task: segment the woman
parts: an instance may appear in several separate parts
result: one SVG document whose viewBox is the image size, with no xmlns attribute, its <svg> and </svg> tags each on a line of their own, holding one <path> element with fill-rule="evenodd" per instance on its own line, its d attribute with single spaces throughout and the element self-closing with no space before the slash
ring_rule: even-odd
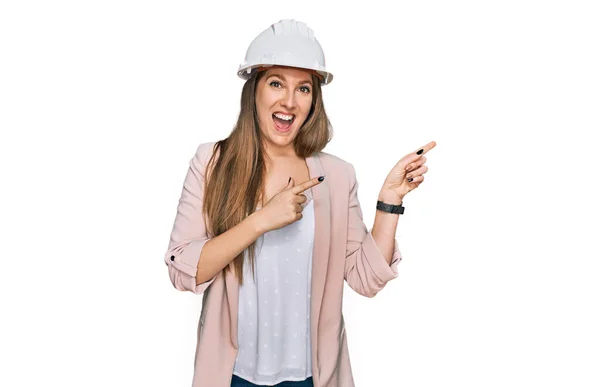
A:
<svg viewBox="0 0 600 387">
<path fill-rule="evenodd" d="M 193 381 L 193 387 L 276 386 L 354 387 L 342 312 L 342 293 L 344 281 L 362 296 L 373 297 L 392 279 L 398 276 L 397 265 L 402 258 L 394 236 L 403 197 L 421 183 L 427 170 L 425 154 L 435 146 L 434 142 L 402 158 L 390 172 L 381 189 L 374 227 L 367 232 L 358 200 L 356 175 L 352 164 L 322 151 L 330 139 L 330 126 L 322 101 L 321 86 L 330 83 L 333 77 L 325 68 L 324 54 L 311 29 L 296 20 L 282 20 L 260 34 L 250 45 L 238 75 L 246 80 L 241 96 L 241 111 L 235 128 L 225 140 L 199 144 L 186 176 L 165 260 L 172 283 L 177 289 L 203 295 Z"/>
</svg>

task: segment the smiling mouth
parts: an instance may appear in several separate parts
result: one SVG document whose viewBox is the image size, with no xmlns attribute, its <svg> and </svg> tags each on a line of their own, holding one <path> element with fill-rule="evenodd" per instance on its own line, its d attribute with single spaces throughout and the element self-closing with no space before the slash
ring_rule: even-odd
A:
<svg viewBox="0 0 600 387">
<path fill-rule="evenodd" d="M 285 131 L 289 129 L 295 120 L 296 116 L 294 114 L 291 120 L 286 120 L 279 118 L 274 114 L 273 113 L 272 117 L 275 124 L 276 128 L 277 129 L 281 131 Z"/>
</svg>

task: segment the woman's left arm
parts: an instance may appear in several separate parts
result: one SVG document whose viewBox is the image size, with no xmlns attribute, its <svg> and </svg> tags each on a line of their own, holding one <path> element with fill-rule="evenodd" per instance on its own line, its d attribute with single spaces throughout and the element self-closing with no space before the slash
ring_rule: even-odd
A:
<svg viewBox="0 0 600 387">
<path fill-rule="evenodd" d="M 395 248 L 395 236 L 400 215 L 377 210 L 376 211 L 374 222 L 372 229 L 373 238 L 383 255 L 388 265 L 391 265 Z M 385 203 L 397 205 L 402 204 L 402 198 L 398 198 L 394 193 L 388 192 L 382 190 L 377 199 Z"/>
<path fill-rule="evenodd" d="M 346 249 L 345 278 L 350 287 L 358 293 L 367 297 L 374 297 L 385 285 L 389 281 L 399 276 L 397 266 L 402 258 L 395 235 L 400 214 L 395 214 L 377 210 L 372 230 L 367 230 L 362 218 L 362 213 L 357 194 L 358 186 L 354 167 L 349 163 L 351 169 L 350 174 L 350 188 L 348 223 L 348 236 Z M 379 195 L 378 199 L 389 204 L 400 204 L 407 193 L 418 187 L 425 180 L 423 175 L 428 169 L 424 164 L 426 160 L 425 154 L 437 145 L 433 140 L 415 152 L 411 152 L 398 161 L 385 180 Z"/>
<path fill-rule="evenodd" d="M 359 294 L 370 298 L 375 296 L 385 285 L 388 281 L 398 276 L 397 266 L 402 258 L 397 242 L 394 238 L 399 215 L 386 213 L 376 215 L 374 227 L 367 231 L 358 197 L 358 185 L 354 167 L 349 163 L 350 186 L 348 216 L 348 228 L 346 248 L 345 273 L 344 278 L 350 287 Z"/>
</svg>

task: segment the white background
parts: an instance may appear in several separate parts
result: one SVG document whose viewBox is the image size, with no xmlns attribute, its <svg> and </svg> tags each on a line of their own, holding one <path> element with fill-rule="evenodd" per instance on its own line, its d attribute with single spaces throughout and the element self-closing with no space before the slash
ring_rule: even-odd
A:
<svg viewBox="0 0 600 387">
<path fill-rule="evenodd" d="M 600 386 L 600 302 L 598 148 L 600 125 L 600 13 L 593 1 L 421 1 L 344 3 L 261 1 L 230 2 L 122 1 L 4 1 L 0 7 L 0 116 L 2 297 L 0 386 L 190 386 L 201 297 L 173 289 L 163 260 L 188 164 L 199 143 L 226 138 L 235 124 L 243 81 L 235 75 L 249 44 L 258 33 L 284 17 L 307 22 L 324 48 L 333 83 L 324 87 L 325 106 L 334 127 L 334 138 L 324 150 L 354 164 L 365 223 L 372 228 L 378 189 L 397 159 L 433 140 L 438 146 L 428 154 L 426 181 L 405 198 L 406 213 L 400 216 L 397 235 L 403 257 L 399 276 L 371 300 L 345 287 L 344 312 L 355 380 L 358 387 L 483 386 Z"/>
</svg>

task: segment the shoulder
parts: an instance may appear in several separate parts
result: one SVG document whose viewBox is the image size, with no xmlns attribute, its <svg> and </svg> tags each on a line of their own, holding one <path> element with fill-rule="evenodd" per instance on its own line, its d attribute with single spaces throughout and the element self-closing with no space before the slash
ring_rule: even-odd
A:
<svg viewBox="0 0 600 387">
<path fill-rule="evenodd" d="M 192 161 L 199 164 L 199 165 L 206 166 L 214 152 L 216 141 L 212 141 L 210 142 L 204 142 L 197 145 L 196 151 L 194 157 Z"/>
<path fill-rule="evenodd" d="M 216 144 L 215 140 L 210 142 L 206 142 L 200 143 L 197 147 L 196 152 L 196 156 L 203 160 L 210 157 L 213 153 Z"/>
<path fill-rule="evenodd" d="M 193 157 L 189 160 L 189 165 L 193 170 L 202 175 L 206 174 L 207 169 L 211 156 L 213 155 L 216 142 L 204 142 L 197 145 L 195 153 Z"/>
</svg>

